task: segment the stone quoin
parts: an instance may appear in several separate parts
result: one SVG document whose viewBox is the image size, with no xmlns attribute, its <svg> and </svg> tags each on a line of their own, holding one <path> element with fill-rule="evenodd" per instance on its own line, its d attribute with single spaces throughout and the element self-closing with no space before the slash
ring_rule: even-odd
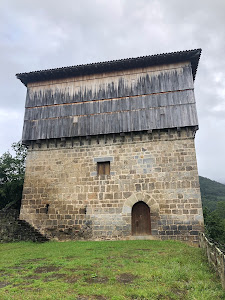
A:
<svg viewBox="0 0 225 300">
<path fill-rule="evenodd" d="M 198 242 L 198 233 L 203 231 L 203 217 L 194 141 L 198 123 L 194 93 L 194 81 L 201 52 L 201 49 L 184 51 L 84 65 L 17 74 L 17 78 L 27 87 L 27 92 L 22 141 L 28 148 L 25 179 L 20 217 L 49 238 L 62 240 L 71 239 L 125 239 L 140 238 L 177 239 L 192 242 Z"/>
</svg>

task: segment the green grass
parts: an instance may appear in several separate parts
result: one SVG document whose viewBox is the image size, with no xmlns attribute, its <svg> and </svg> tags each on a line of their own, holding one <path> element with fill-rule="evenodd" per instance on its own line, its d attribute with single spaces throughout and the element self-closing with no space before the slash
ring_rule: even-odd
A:
<svg viewBox="0 0 225 300">
<path fill-rule="evenodd" d="M 180 242 L 170 241 L 104 241 L 102 242 L 50 242 L 42 244 L 25 242 L 0 244 L 0 299 L 77 299 L 81 300 L 90 299 L 163 299 L 202 299 L 206 300 L 225 299 L 225 293 L 222 289 L 218 278 L 209 266 L 201 249 L 192 247 Z"/>
</svg>

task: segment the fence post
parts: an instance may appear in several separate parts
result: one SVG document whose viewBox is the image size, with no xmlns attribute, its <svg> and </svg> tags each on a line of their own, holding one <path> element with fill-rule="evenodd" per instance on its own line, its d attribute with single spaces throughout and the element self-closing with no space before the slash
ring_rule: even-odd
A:
<svg viewBox="0 0 225 300">
<path fill-rule="evenodd" d="M 218 274 L 221 280 L 222 286 L 224 290 L 225 288 L 225 257 L 223 252 L 214 244 L 210 242 L 209 241 L 206 237 L 204 233 L 199 233 L 199 245 L 205 252 L 207 256 L 209 262 L 213 267 Z"/>
</svg>

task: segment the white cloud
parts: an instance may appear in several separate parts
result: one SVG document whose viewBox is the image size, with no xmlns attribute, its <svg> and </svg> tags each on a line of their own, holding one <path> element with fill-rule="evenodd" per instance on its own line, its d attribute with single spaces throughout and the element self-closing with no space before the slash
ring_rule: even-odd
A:
<svg viewBox="0 0 225 300">
<path fill-rule="evenodd" d="M 225 182 L 225 167 L 224 152 L 225 142 L 223 138 L 225 111 L 225 62 L 224 58 L 225 40 L 225 1 L 219 0 L 191 0 L 187 1 L 173 0 L 140 0 L 117 0 L 113 1 L 105 0 L 66 0 L 62 1 L 47 0 L 43 1 L 37 0 L 9 0 L 0 2 L 0 60 L 1 70 L 0 74 L 1 90 L 0 107 L 1 143 L 0 152 L 7 150 L 12 142 L 16 141 L 21 137 L 26 89 L 15 77 L 15 73 L 100 61 L 197 48 L 201 47 L 203 50 L 195 83 L 195 88 L 200 127 L 196 140 L 199 171 L 201 175 Z"/>
</svg>

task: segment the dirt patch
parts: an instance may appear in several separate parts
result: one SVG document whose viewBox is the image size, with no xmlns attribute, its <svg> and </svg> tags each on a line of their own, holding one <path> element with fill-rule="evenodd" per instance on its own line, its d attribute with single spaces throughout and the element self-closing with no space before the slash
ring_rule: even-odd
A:
<svg viewBox="0 0 225 300">
<path fill-rule="evenodd" d="M 124 273 L 120 274 L 117 278 L 117 281 L 121 283 L 126 284 L 132 283 L 136 278 L 137 280 L 137 276 L 134 275 L 130 273 Z"/>
<path fill-rule="evenodd" d="M 45 282 L 53 281 L 59 279 L 65 278 L 67 275 L 65 274 L 59 274 L 55 273 L 57 274 L 52 274 L 45 277 L 43 280 Z"/>
<path fill-rule="evenodd" d="M 108 277 L 101 277 L 95 276 L 97 277 L 90 277 L 85 279 L 86 282 L 91 284 L 96 283 L 107 283 L 108 281 Z"/>
<path fill-rule="evenodd" d="M 35 271 L 37 273 L 43 273 L 54 272 L 60 270 L 60 267 L 59 267 L 52 265 L 48 265 L 50 266 L 40 267 L 36 268 Z"/>
<path fill-rule="evenodd" d="M 75 268 L 66 268 L 66 271 L 74 273 L 74 272 L 83 271 L 89 271 L 93 270 L 93 267 L 86 267 L 78 266 Z"/>
<path fill-rule="evenodd" d="M 35 280 L 40 278 L 40 276 L 36 275 L 29 275 L 31 276 L 26 276 L 22 278 L 24 279 L 30 280 L 28 279 L 32 280 Z"/>
<path fill-rule="evenodd" d="M 82 268 L 77 267 L 79 268 L 66 268 L 66 271 L 74 273 L 73 272 L 81 271 L 79 270 L 85 270 Z"/>
<path fill-rule="evenodd" d="M 0 270 L 0 275 L 1 277 L 5 276 L 9 276 L 12 275 L 5 270 Z"/>
<path fill-rule="evenodd" d="M 19 287 L 23 288 L 24 286 L 28 286 L 32 283 L 29 281 L 23 281 L 23 283 L 21 283 L 13 284 L 13 287 Z"/>
<path fill-rule="evenodd" d="M 11 283 L 3 281 L 1 282 L 0 283 L 0 288 L 3 288 L 11 284 Z"/>
<path fill-rule="evenodd" d="M 67 277 L 63 280 L 64 282 L 73 284 L 73 283 L 77 282 L 78 278 L 75 276 L 65 276 Z"/>
<path fill-rule="evenodd" d="M 18 265 L 14 266 L 8 268 L 10 269 L 15 270 L 23 270 L 24 268 L 24 266 Z"/>
</svg>

